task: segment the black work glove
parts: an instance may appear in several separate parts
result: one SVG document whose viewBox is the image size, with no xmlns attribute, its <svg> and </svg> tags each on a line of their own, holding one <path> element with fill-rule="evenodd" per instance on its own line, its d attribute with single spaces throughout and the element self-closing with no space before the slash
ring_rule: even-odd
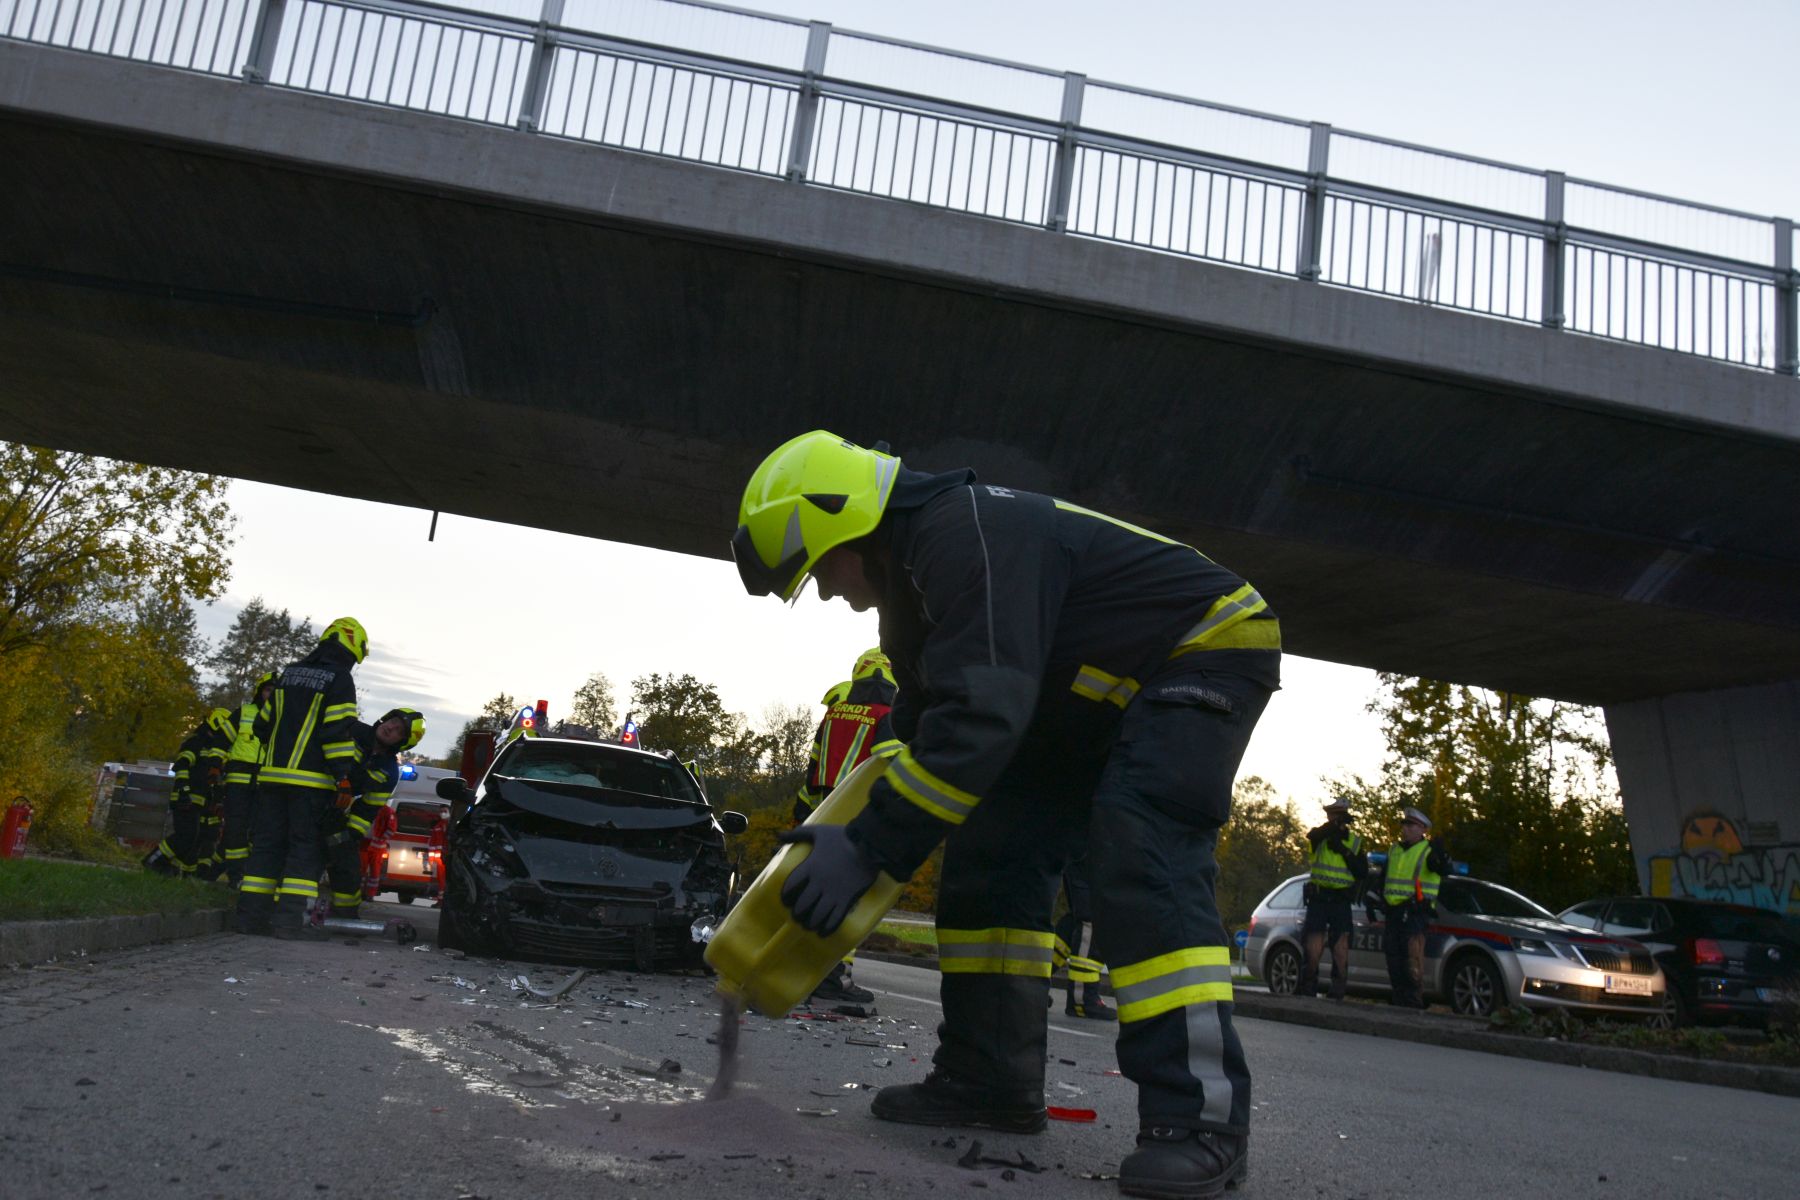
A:
<svg viewBox="0 0 1800 1200">
<path fill-rule="evenodd" d="M 841 825 L 803 825 L 778 835 L 782 844 L 808 843 L 812 850 L 790 874 L 779 896 L 802 927 L 826 937 L 838 929 L 854 904 L 874 882 L 879 870 L 868 862 Z"/>
</svg>

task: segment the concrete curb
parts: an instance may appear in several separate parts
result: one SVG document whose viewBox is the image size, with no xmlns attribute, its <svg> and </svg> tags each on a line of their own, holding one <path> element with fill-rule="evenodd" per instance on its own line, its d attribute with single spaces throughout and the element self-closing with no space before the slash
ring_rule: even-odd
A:
<svg viewBox="0 0 1800 1200">
<path fill-rule="evenodd" d="M 30 964 L 80 953 L 93 953 L 221 932 L 226 930 L 230 910 L 221 908 L 190 912 L 57 920 L 11 921 L 0 923 L 0 964 Z"/>
<path fill-rule="evenodd" d="M 1716 1061 L 1679 1055 L 1543 1039 L 1491 1031 L 1474 1019 L 1443 1014 L 1272 996 L 1261 992 L 1237 990 L 1234 1002 L 1235 1013 L 1241 1016 L 1587 1068 L 1796 1097 L 1800 1097 L 1800 1069 Z M 936 959 L 860 950 L 857 956 L 890 963 L 936 969 Z"/>
</svg>

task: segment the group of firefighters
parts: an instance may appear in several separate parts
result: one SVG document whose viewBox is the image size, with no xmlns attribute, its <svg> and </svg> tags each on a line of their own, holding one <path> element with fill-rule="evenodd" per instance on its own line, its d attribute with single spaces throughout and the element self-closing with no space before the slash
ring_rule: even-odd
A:
<svg viewBox="0 0 1800 1200">
<path fill-rule="evenodd" d="M 847 825 L 797 824 L 782 839 L 810 846 L 781 895 L 799 925 L 829 936 L 880 873 L 905 881 L 943 844 L 937 916 L 943 1018 L 930 1072 L 919 1082 L 881 1088 L 870 1111 L 884 1121 L 1033 1133 L 1045 1128 L 1046 984 L 1059 961 L 1069 968 L 1069 1011 L 1118 1021 L 1118 1065 L 1139 1090 L 1136 1147 L 1119 1164 L 1120 1191 L 1148 1197 L 1214 1196 L 1247 1177 L 1251 1077 L 1234 1024 L 1230 953 L 1215 899 L 1217 838 L 1231 811 L 1233 781 L 1255 725 L 1279 682 L 1281 635 L 1275 612 L 1251 584 L 1189 545 L 1072 502 L 977 480 L 974 470 L 916 471 L 888 452 L 816 430 L 787 441 L 763 459 L 746 484 L 730 549 L 747 592 L 792 601 L 810 578 L 823 598 L 879 612 L 880 643 L 833 692 L 794 817 L 804 815 L 863 756 L 886 757 L 866 807 Z M 360 624 L 335 620 L 311 656 L 280 671 L 235 715 L 218 710 L 183 750 L 184 791 L 221 762 L 225 791 L 216 863 L 240 882 L 239 928 L 296 937 L 328 856 L 335 812 L 355 831 L 355 799 L 378 804 L 392 788 L 394 755 L 423 735 L 423 718 L 406 708 L 360 726 L 349 672 L 368 650 Z M 1397 1001 L 1419 1003 L 1419 954 L 1437 879 L 1450 866 L 1423 813 L 1413 809 L 1383 869 Z M 1341 802 L 1313 837 L 1314 885 L 1307 923 L 1310 989 L 1329 936 L 1341 995 L 1349 902 L 1368 861 Z M 177 869 L 198 869 L 198 855 L 211 804 L 197 804 L 159 854 Z M 861 996 L 842 963 L 822 985 L 827 995 Z M 1108 963 L 1116 1009 L 1106 1010 L 1097 987 L 1101 961 Z M 1058 888 L 1068 891 L 1068 913 L 1056 923 Z"/>
<path fill-rule="evenodd" d="M 327 879 L 330 916 L 356 917 L 363 895 L 361 848 L 401 777 L 399 756 L 417 745 L 425 734 L 425 717 L 415 709 L 397 706 L 371 725 L 358 720 L 352 669 L 368 655 L 368 637 L 360 622 L 344 616 L 328 624 L 314 650 L 298 662 L 260 676 L 250 699 L 236 709 L 215 708 L 182 744 L 174 761 L 173 830 L 145 859 L 145 866 L 160 873 L 229 881 L 238 891 L 238 931 L 292 939 L 315 936 L 307 911 L 320 896 L 321 877 Z"/>
</svg>

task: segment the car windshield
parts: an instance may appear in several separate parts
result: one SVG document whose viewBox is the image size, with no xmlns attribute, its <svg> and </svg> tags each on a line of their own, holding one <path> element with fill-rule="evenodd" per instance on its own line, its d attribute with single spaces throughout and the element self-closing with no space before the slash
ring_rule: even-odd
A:
<svg viewBox="0 0 1800 1200">
<path fill-rule="evenodd" d="M 1517 918 L 1538 918 L 1553 919 L 1552 914 L 1520 894 L 1498 885 L 1467 879 L 1444 880 L 1441 887 L 1439 901 L 1442 908 L 1451 913 Z"/>
<path fill-rule="evenodd" d="M 521 739 L 513 744 L 493 769 L 495 774 L 517 779 L 583 786 L 679 800 L 696 804 L 704 803 L 686 770 L 676 763 L 631 751 L 597 744 L 589 746 Z"/>
</svg>

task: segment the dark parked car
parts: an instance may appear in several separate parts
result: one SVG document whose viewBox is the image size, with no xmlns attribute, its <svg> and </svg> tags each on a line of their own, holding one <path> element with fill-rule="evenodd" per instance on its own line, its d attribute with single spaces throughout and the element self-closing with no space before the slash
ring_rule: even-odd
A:
<svg viewBox="0 0 1800 1200">
<path fill-rule="evenodd" d="M 1649 946 L 1671 983 L 1665 1006 L 1673 1024 L 1740 1022 L 1764 1026 L 1784 995 L 1800 987 L 1800 943 L 1791 923 L 1775 912 L 1736 904 L 1680 898 L 1620 897 L 1586 901 L 1559 914 L 1562 921 L 1607 935 L 1627 937 Z"/>
<path fill-rule="evenodd" d="M 613 743 L 521 736 L 502 748 L 472 794 L 460 777 L 441 781 L 437 790 L 459 810 L 448 839 L 446 888 L 440 920 L 440 944 L 468 951 L 585 964 L 629 963 L 641 969 L 698 966 L 703 948 L 690 933 L 697 920 L 716 924 L 736 894 L 736 876 L 723 837 L 747 826 L 741 813 L 714 814 L 687 768 L 673 757 Z"/>
<path fill-rule="evenodd" d="M 1664 978 L 1646 947 L 1625 939 L 1604 937 L 1566 925 L 1523 895 L 1497 884 L 1459 875 L 1445 878 L 1425 943 L 1424 991 L 1463 1015 L 1484 1016 L 1505 1005 L 1655 1019 L 1663 1008 Z M 1258 906 L 1250 919 L 1245 958 L 1250 970 L 1277 995 L 1295 992 L 1303 959 L 1303 887 L 1309 877 L 1300 874 L 1281 883 Z M 1359 905 L 1353 915 L 1348 990 L 1379 995 L 1390 992 L 1383 945 L 1384 925 Z M 1329 954 L 1321 965 L 1321 984 L 1330 976 Z"/>
</svg>

